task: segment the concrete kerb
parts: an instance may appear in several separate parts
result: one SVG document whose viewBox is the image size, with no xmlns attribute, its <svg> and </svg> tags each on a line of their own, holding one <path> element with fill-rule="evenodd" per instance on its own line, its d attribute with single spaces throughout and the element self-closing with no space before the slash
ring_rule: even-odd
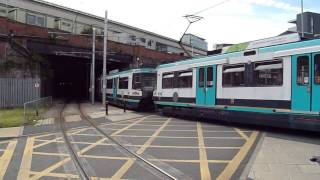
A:
<svg viewBox="0 0 320 180">
<path fill-rule="evenodd" d="M 262 146 L 264 138 L 265 138 L 266 134 L 264 131 L 260 136 L 259 141 L 256 146 L 254 150 L 249 158 L 249 160 L 240 177 L 239 176 L 239 180 L 246 180 L 251 179 L 250 174 L 252 168 L 255 160 Z"/>
</svg>

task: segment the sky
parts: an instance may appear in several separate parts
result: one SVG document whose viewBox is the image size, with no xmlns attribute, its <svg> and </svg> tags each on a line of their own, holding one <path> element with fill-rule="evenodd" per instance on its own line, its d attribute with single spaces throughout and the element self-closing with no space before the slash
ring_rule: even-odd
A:
<svg viewBox="0 0 320 180">
<path fill-rule="evenodd" d="M 183 16 L 196 13 L 202 10 L 225 1 L 227 2 L 198 14 L 196 14 L 203 17 L 203 19 L 191 25 L 188 32 L 203 38 L 208 42 L 208 50 L 212 49 L 213 44 L 226 43 L 238 43 L 275 36 L 285 31 L 294 25 L 287 22 L 296 18 L 296 14 L 301 12 L 300 5 L 301 0 L 45 0 L 50 2 L 99 16 L 104 17 L 105 10 L 107 10 L 109 19 L 123 23 L 146 30 L 178 40 L 182 35 L 189 23 Z M 304 7 L 305 11 L 312 11 L 320 13 L 320 0 L 304 0 Z"/>
</svg>

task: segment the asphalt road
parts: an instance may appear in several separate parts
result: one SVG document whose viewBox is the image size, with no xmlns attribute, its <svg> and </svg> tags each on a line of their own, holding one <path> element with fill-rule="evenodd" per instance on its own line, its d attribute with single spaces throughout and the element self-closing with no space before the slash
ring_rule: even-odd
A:
<svg viewBox="0 0 320 180">
<path fill-rule="evenodd" d="M 178 179 L 238 179 L 241 175 L 250 156 L 259 138 L 259 132 L 253 130 L 221 125 L 200 121 L 180 119 L 155 115 L 148 115 L 136 119 L 112 123 L 108 122 L 103 123 L 102 119 L 95 119 L 100 123 L 99 127 L 129 149 Z M 79 179 L 77 171 L 71 159 L 60 132 L 58 131 L 23 138 L 0 141 L 0 179 Z M 76 151 L 83 165 L 92 179 L 104 178 L 109 179 L 164 179 L 160 174 L 137 159 L 129 156 L 120 148 L 93 128 L 80 121 L 68 123 L 81 126 L 67 131 L 73 147 Z"/>
</svg>

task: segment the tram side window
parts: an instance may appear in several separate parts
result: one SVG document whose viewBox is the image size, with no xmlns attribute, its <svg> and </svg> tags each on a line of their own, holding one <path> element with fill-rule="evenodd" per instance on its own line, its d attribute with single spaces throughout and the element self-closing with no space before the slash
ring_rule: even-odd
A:
<svg viewBox="0 0 320 180">
<path fill-rule="evenodd" d="M 108 79 L 107 82 L 107 87 L 108 89 L 112 89 L 113 87 L 113 79 Z"/>
<path fill-rule="evenodd" d="M 128 77 L 121 77 L 123 78 L 119 78 L 119 89 L 128 89 Z"/>
<path fill-rule="evenodd" d="M 204 84 L 205 78 L 205 72 L 204 68 L 200 68 L 199 71 L 199 87 L 203 87 L 206 85 Z"/>
<path fill-rule="evenodd" d="M 213 67 L 208 67 L 207 70 L 207 87 L 213 87 Z"/>
<path fill-rule="evenodd" d="M 244 86 L 245 83 L 244 78 L 245 66 L 243 65 L 236 65 L 234 66 L 224 66 L 223 69 L 222 86 L 225 87 L 237 87 Z"/>
<path fill-rule="evenodd" d="M 254 66 L 254 70 L 255 82 L 257 86 L 281 86 L 283 83 L 283 65 L 281 60 L 276 60 L 278 61 L 272 61 L 255 63 Z"/>
<path fill-rule="evenodd" d="M 133 74 L 133 84 L 132 85 L 133 89 L 141 89 L 141 78 L 140 74 Z"/>
<path fill-rule="evenodd" d="M 162 75 L 162 88 L 165 89 L 172 89 L 173 87 L 174 74 L 172 73 L 166 73 Z"/>
<path fill-rule="evenodd" d="M 192 71 L 187 71 L 183 72 L 180 72 L 178 76 L 178 88 L 192 88 L 192 78 L 193 76 Z"/>
<path fill-rule="evenodd" d="M 314 59 L 315 59 L 315 67 L 314 65 L 315 69 L 315 74 L 314 78 L 315 76 L 315 82 L 313 83 L 318 84 L 320 84 L 320 55 L 316 55 Z"/>
<path fill-rule="evenodd" d="M 301 85 L 305 85 L 309 84 L 309 57 L 307 56 L 300 56 L 299 58 L 298 56 L 297 63 L 297 84 Z"/>
</svg>

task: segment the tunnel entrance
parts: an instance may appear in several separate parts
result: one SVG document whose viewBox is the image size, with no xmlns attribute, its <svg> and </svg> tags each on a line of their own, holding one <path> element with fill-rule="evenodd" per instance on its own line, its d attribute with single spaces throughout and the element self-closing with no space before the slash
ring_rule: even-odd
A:
<svg viewBox="0 0 320 180">
<path fill-rule="evenodd" d="M 52 56 L 48 58 L 50 66 L 50 77 L 46 80 L 44 84 L 45 92 L 45 96 L 51 96 L 55 99 L 72 100 L 89 100 L 90 71 L 90 60 L 86 59 L 82 59 L 69 57 L 59 56 Z"/>
<path fill-rule="evenodd" d="M 49 65 L 49 69 L 43 69 L 49 72 L 49 77 L 42 80 L 42 97 L 51 96 L 55 99 L 65 100 L 72 101 L 85 101 L 90 100 L 90 91 L 89 93 L 90 83 L 91 63 L 91 59 L 79 58 L 64 56 L 47 56 L 48 61 Z M 95 77 L 95 100 L 101 100 L 100 82 L 102 71 L 102 64 L 101 60 L 96 60 Z M 129 63 L 116 62 L 109 59 L 107 65 L 108 71 L 115 69 L 124 69 L 129 67 Z"/>
</svg>

